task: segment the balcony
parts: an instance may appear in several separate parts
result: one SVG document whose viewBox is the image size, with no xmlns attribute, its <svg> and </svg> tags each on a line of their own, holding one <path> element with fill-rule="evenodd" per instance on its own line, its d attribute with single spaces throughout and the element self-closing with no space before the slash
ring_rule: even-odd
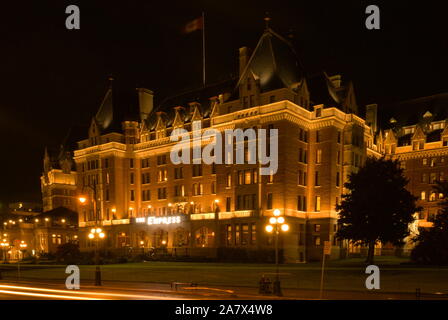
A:
<svg viewBox="0 0 448 320">
<path fill-rule="evenodd" d="M 243 211 L 225 212 L 220 212 L 219 214 L 219 218 L 220 220 L 236 218 L 245 218 L 252 217 L 254 211 L 252 210 L 241 210 Z"/>
<path fill-rule="evenodd" d="M 211 220 L 215 219 L 215 213 L 200 213 L 198 214 L 191 214 L 190 217 L 191 220 Z"/>
</svg>

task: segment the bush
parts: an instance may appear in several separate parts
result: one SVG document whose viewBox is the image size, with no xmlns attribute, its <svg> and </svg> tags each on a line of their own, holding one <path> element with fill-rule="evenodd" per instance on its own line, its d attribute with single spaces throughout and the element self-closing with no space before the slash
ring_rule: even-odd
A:
<svg viewBox="0 0 448 320">
<path fill-rule="evenodd" d="M 56 261 L 60 263 L 61 262 L 65 263 L 66 264 L 75 264 L 79 263 L 81 257 L 81 253 L 80 252 L 79 247 L 77 244 L 69 243 L 64 243 L 66 244 L 62 244 L 57 247 L 56 256 Z"/>
</svg>

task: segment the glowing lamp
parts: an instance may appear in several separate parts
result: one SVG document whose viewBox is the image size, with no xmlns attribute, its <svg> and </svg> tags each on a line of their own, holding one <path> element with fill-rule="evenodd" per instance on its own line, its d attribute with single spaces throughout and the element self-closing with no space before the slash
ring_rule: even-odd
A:
<svg viewBox="0 0 448 320">
<path fill-rule="evenodd" d="M 272 232 L 274 228 L 273 227 L 272 225 L 267 225 L 266 227 L 266 231 L 270 233 Z"/>
</svg>

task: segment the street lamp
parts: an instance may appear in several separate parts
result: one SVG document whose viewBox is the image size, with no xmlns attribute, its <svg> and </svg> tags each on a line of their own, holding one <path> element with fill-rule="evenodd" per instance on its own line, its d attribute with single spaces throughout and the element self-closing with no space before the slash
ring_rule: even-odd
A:
<svg viewBox="0 0 448 320">
<path fill-rule="evenodd" d="M 26 251 L 27 245 L 25 241 L 23 240 L 22 240 L 19 245 L 19 252 L 23 253 L 22 254 L 22 259 L 23 257 L 23 256 Z M 19 253 L 18 262 L 18 278 L 20 281 L 20 255 Z"/>
<path fill-rule="evenodd" d="M 95 285 L 97 286 L 101 286 L 101 271 L 99 265 L 99 254 L 98 249 L 99 245 L 99 240 L 105 238 L 105 234 L 102 229 L 98 227 L 99 228 L 93 228 L 91 229 L 89 235 L 88 233 L 88 238 L 91 240 L 95 240 L 95 262 L 96 266 L 95 273 Z"/>
<path fill-rule="evenodd" d="M 7 239 L 3 239 L 3 240 L 0 244 L 0 245 L 2 249 L 2 251 L 4 255 L 4 263 L 6 264 L 7 251 L 9 246 L 9 242 L 7 242 Z"/>
<path fill-rule="evenodd" d="M 89 185 L 83 185 L 83 193 L 85 187 L 90 188 L 93 193 L 93 209 L 95 221 L 95 228 L 91 229 L 91 230 L 88 236 L 89 239 L 95 240 L 95 253 L 94 251 L 96 268 L 95 269 L 95 286 L 101 286 L 101 271 L 99 265 L 99 240 L 104 238 L 105 236 L 102 230 L 99 226 L 99 217 L 97 207 L 97 195 L 96 180 L 93 181 L 93 186 Z M 87 202 L 87 198 L 81 195 L 78 199 L 82 205 Z"/>
<path fill-rule="evenodd" d="M 264 229 L 269 233 L 274 232 L 275 236 L 275 252 L 276 274 L 276 279 L 274 285 L 273 292 L 278 296 L 282 296 L 280 281 L 279 276 L 279 268 L 278 245 L 278 241 L 280 230 L 284 232 L 289 231 L 289 225 L 285 223 L 284 217 L 280 216 L 280 209 L 275 209 L 273 213 L 275 215 L 269 219 L 269 224 Z"/>
</svg>

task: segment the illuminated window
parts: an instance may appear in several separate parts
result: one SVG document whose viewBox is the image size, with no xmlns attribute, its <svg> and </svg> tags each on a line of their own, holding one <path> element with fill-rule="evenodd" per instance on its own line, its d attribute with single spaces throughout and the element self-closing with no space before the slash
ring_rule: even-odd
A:
<svg viewBox="0 0 448 320">
<path fill-rule="evenodd" d="M 251 224 L 251 240 L 250 238 L 251 244 L 256 244 L 256 224 L 252 223 L 254 224 Z"/>
<path fill-rule="evenodd" d="M 316 152 L 316 163 L 319 164 L 322 162 L 322 150 L 320 149 L 319 148 Z"/>
<path fill-rule="evenodd" d="M 427 192 L 423 191 L 421 193 L 421 200 L 425 200 L 426 198 L 426 193 Z"/>
<path fill-rule="evenodd" d="M 321 238 L 317 236 L 315 237 L 314 238 L 314 242 L 315 246 L 320 246 L 321 244 Z"/>
<path fill-rule="evenodd" d="M 252 174 L 251 170 L 246 170 L 244 173 L 244 184 L 250 184 L 252 183 L 251 179 L 252 181 Z"/>
<path fill-rule="evenodd" d="M 227 176 L 226 183 L 226 187 L 229 188 L 231 187 L 232 181 L 232 177 L 230 173 L 228 173 Z"/>
<path fill-rule="evenodd" d="M 314 231 L 316 232 L 320 232 L 321 230 L 321 225 L 319 224 L 315 224 L 314 227 Z"/>
<path fill-rule="evenodd" d="M 316 196 L 315 199 L 315 210 L 316 212 L 320 212 L 321 206 L 321 198 L 320 196 Z"/>
<path fill-rule="evenodd" d="M 435 192 L 431 192 L 429 199 L 429 201 L 435 201 L 436 199 L 436 193 Z"/>
<path fill-rule="evenodd" d="M 232 243 L 232 225 L 227 225 L 226 231 L 226 235 L 227 245 L 231 245 Z"/>
</svg>

